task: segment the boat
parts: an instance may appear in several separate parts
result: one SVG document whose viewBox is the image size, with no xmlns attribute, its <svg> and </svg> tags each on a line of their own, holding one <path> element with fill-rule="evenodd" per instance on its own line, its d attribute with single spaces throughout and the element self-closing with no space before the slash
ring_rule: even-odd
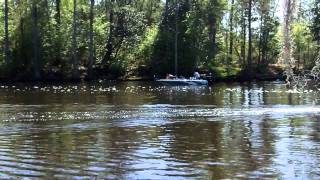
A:
<svg viewBox="0 0 320 180">
<path fill-rule="evenodd" d="M 176 78 L 172 79 L 159 79 L 155 81 L 158 82 L 164 85 L 177 86 L 204 86 L 208 85 L 208 81 L 203 79 L 196 79 L 192 78 L 188 79 L 184 78 Z"/>
</svg>

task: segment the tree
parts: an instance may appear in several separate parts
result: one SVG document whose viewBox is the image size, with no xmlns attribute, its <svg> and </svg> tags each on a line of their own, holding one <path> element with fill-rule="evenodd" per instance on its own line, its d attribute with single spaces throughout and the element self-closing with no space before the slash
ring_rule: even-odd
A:
<svg viewBox="0 0 320 180">
<path fill-rule="evenodd" d="M 313 15 L 313 20 L 311 28 L 312 32 L 313 32 L 314 38 L 318 45 L 318 48 L 320 48 L 320 0 L 315 0 L 314 3 L 314 5 L 312 9 Z"/>
<path fill-rule="evenodd" d="M 105 49 L 102 61 L 103 68 L 107 70 L 116 76 L 124 75 L 128 63 L 132 65 L 136 63 L 132 63 L 133 59 L 132 52 L 134 52 L 138 45 L 141 41 L 143 37 L 144 33 L 146 33 L 147 26 L 145 14 L 137 9 L 131 1 L 117 1 L 111 0 L 107 2 L 106 12 L 109 22 L 107 27 L 108 29 L 106 39 Z"/>
<path fill-rule="evenodd" d="M 262 69 L 271 62 L 274 58 L 274 56 L 278 55 L 277 41 L 276 34 L 278 30 L 279 23 L 277 19 L 276 20 L 275 15 L 277 4 L 276 2 L 272 2 L 269 0 L 261 0 L 263 1 L 259 1 L 259 4 L 258 11 L 260 15 L 260 31 L 259 35 L 258 54 L 258 70 Z"/>
<path fill-rule="evenodd" d="M 175 53 L 175 71 L 174 71 L 176 76 L 178 76 L 178 36 L 179 32 L 178 23 L 178 17 L 179 9 L 178 9 L 179 7 L 177 1 L 179 0 L 175 0 L 175 6 L 174 4 L 175 12 L 175 39 L 174 43 L 175 45 L 174 49 Z"/>
<path fill-rule="evenodd" d="M 256 73 L 264 73 L 270 63 L 274 63 L 277 59 L 281 48 L 278 42 L 283 37 L 278 34 L 279 21 L 275 13 L 278 1 L 274 0 L 165 0 L 98 0 L 73 0 L 71 4 L 67 1 L 55 0 L 31 0 L 27 1 L 19 0 L 11 1 L 5 0 L 0 3 L 4 9 L 0 14 L 4 19 L 4 23 L 0 23 L 0 32 L 3 45 L 1 49 L 3 61 L 11 65 L 7 67 L 0 63 L 0 69 L 5 68 L 7 72 L 6 78 L 10 79 L 10 75 L 16 74 L 17 79 L 23 79 L 31 74 L 33 79 L 51 79 L 55 80 L 68 78 L 78 80 L 82 77 L 90 79 L 95 79 L 101 76 L 115 78 L 129 76 L 164 75 L 169 72 L 185 76 L 191 76 L 195 70 L 202 72 L 214 72 L 216 76 L 224 78 L 230 76 L 243 74 L 252 76 Z M 299 59 L 299 66 L 307 69 L 313 67 L 317 41 L 312 42 L 312 36 L 317 39 L 319 23 L 317 17 L 319 0 L 315 0 L 313 6 L 305 5 L 311 3 L 301 3 L 306 12 L 305 19 L 298 23 L 291 23 L 288 36 L 284 35 L 283 40 L 291 39 L 289 44 L 297 46 L 291 50 L 294 58 Z M 292 20 L 296 15 L 292 13 Z M 288 49 L 283 48 L 283 53 Z"/>
<path fill-rule="evenodd" d="M 55 56 L 56 63 L 60 64 L 61 58 L 61 38 L 59 38 L 61 34 L 60 35 L 61 31 L 61 14 L 60 10 L 61 6 L 61 0 L 56 0 L 55 2 L 56 12 L 55 16 L 56 26 L 56 32 L 58 36 L 58 38 L 57 38 L 55 43 L 56 49 L 56 53 L 55 51 L 56 58 Z"/>
<path fill-rule="evenodd" d="M 242 36 L 241 45 L 241 65 L 243 69 L 247 67 L 246 58 L 246 33 L 247 35 L 246 27 L 247 23 L 246 25 L 246 8 L 247 10 L 246 4 L 247 3 L 243 2 L 241 4 L 241 32 Z"/>
<path fill-rule="evenodd" d="M 283 24 L 283 47 L 280 62 L 285 67 L 285 71 L 286 79 L 288 83 L 292 80 L 294 76 L 294 72 L 293 69 L 295 66 L 295 61 L 292 55 L 293 55 L 293 47 L 291 34 L 292 30 L 293 16 L 293 12 L 294 8 L 295 0 L 286 0 L 285 3 L 284 26 Z"/>
<path fill-rule="evenodd" d="M 270 9 L 269 8 L 269 0 L 263 0 L 259 2 L 259 5 L 258 10 L 260 14 L 260 27 L 259 40 L 258 57 L 258 67 L 261 66 L 262 59 L 263 53 L 263 47 L 262 49 L 263 43 L 267 43 L 265 42 L 263 42 L 264 37 L 264 35 L 265 37 L 267 32 L 263 29 L 265 28 L 266 16 L 269 14 L 267 14 Z"/>
<path fill-rule="evenodd" d="M 252 76 L 252 51 L 253 53 L 252 44 L 252 6 L 253 0 L 249 0 L 248 11 L 248 49 L 247 62 L 247 66 L 246 70 L 248 75 L 251 76 Z"/>
<path fill-rule="evenodd" d="M 108 13 L 109 19 L 109 34 L 107 39 L 106 48 L 106 52 L 103 58 L 103 60 L 102 62 L 104 66 L 109 65 L 112 57 L 113 49 L 113 45 L 114 27 L 114 0 L 110 0 L 109 4 L 109 15 Z M 106 12 L 108 12 L 108 8 L 106 6 Z"/>
<path fill-rule="evenodd" d="M 221 8 L 220 2 L 216 0 L 209 0 L 208 5 L 208 16 L 207 14 L 208 21 L 209 37 L 210 43 L 210 47 L 209 58 L 210 60 L 214 59 L 215 56 L 217 52 L 216 52 L 217 50 L 216 45 L 217 47 L 216 40 L 216 36 L 218 29 L 218 25 L 219 17 L 215 14 L 217 9 L 218 10 L 220 6 Z"/>
<path fill-rule="evenodd" d="M 34 77 L 36 80 L 40 80 L 41 76 L 40 71 L 41 71 L 41 67 L 40 62 L 41 64 L 40 55 L 40 37 L 38 25 L 38 11 L 37 4 L 36 0 L 32 0 L 32 35 L 33 53 L 33 67 Z"/>
<path fill-rule="evenodd" d="M 8 10 L 9 12 L 8 4 L 8 0 L 5 0 L 4 10 L 4 14 L 5 18 L 4 16 L 5 23 L 4 28 L 5 26 L 5 34 L 4 47 L 4 51 L 5 63 L 9 64 L 9 38 L 8 23 Z"/>
<path fill-rule="evenodd" d="M 61 14 L 60 10 L 61 6 L 61 0 L 56 0 L 55 2 L 56 12 L 55 17 L 57 25 L 58 30 L 59 29 L 61 24 Z"/>
<path fill-rule="evenodd" d="M 77 15 L 77 0 L 74 0 L 73 3 L 73 25 L 72 42 L 72 79 L 74 80 L 78 80 L 80 78 L 79 75 L 79 67 L 77 53 Z"/>
<path fill-rule="evenodd" d="M 88 78 L 91 79 L 92 77 L 92 67 L 94 63 L 94 55 L 93 38 L 93 27 L 94 15 L 93 11 L 94 7 L 94 2 L 95 4 L 94 0 L 90 0 L 90 15 L 89 20 L 90 18 L 89 33 L 89 52 L 88 69 Z"/>
<path fill-rule="evenodd" d="M 235 4 L 234 0 L 231 0 L 230 18 L 229 21 L 229 37 L 230 35 L 229 39 L 230 37 L 229 44 L 229 51 L 227 65 L 227 72 L 229 76 L 230 74 L 230 70 L 232 61 L 233 57 L 232 59 L 233 53 L 233 42 L 234 44 L 233 39 L 233 18 L 234 14 L 233 16 L 234 10 L 234 2 Z"/>
</svg>

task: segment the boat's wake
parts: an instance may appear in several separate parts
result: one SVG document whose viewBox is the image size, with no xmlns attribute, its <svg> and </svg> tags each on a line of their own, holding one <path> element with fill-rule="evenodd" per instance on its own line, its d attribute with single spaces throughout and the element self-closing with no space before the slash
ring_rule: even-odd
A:
<svg viewBox="0 0 320 180">
<path fill-rule="evenodd" d="M 237 119 L 242 118 L 260 116 L 267 116 L 271 117 L 280 116 L 295 116 L 316 115 L 320 114 L 320 106 L 272 106 L 250 107 L 228 108 L 221 108 L 211 105 L 171 105 L 160 104 L 154 105 L 133 106 L 127 105 L 123 106 L 97 105 L 98 106 L 88 108 L 88 106 L 78 107 L 80 106 L 70 107 L 67 112 L 62 108 L 57 107 L 53 108 L 56 111 L 45 111 L 52 108 L 44 107 L 38 107 L 32 106 L 28 111 L 28 106 L 24 107 L 24 111 L 15 111 L 14 107 L 9 110 L 4 107 L 0 107 L 1 112 L 0 117 L 3 122 L 21 121 L 24 122 L 66 120 L 100 120 L 98 119 L 110 120 L 123 119 L 121 120 L 148 119 L 152 120 L 157 119 L 175 119 L 198 118 L 214 118 L 218 117 L 230 119 L 237 118 Z"/>
</svg>

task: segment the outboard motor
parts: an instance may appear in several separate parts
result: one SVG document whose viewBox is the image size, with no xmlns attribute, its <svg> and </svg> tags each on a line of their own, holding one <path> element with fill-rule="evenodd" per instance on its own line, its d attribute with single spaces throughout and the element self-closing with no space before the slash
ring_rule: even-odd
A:
<svg viewBox="0 0 320 180">
<path fill-rule="evenodd" d="M 210 85 L 213 84 L 214 80 L 215 82 L 215 79 L 212 73 L 208 73 L 210 74 L 206 74 L 205 80 L 206 79 Z"/>
</svg>

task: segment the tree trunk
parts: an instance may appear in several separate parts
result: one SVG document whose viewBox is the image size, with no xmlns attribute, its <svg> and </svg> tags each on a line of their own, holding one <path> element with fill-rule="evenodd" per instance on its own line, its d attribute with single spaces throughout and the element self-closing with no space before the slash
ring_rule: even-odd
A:
<svg viewBox="0 0 320 180">
<path fill-rule="evenodd" d="M 20 43 L 21 41 L 20 48 L 20 57 L 22 61 L 22 64 L 20 64 L 24 66 L 26 62 L 26 57 L 25 52 L 24 48 L 25 50 L 24 35 L 24 20 L 21 14 L 20 16 L 20 29 L 19 27 L 20 33 Z"/>
<path fill-rule="evenodd" d="M 263 14 L 261 14 L 260 21 L 260 28 L 259 41 L 258 56 L 258 68 L 261 65 L 263 53 L 262 52 L 263 50 L 262 49 L 263 43 L 267 43 L 265 42 L 263 42 L 264 31 L 263 26 L 264 26 L 263 22 L 264 18 L 263 20 Z"/>
<path fill-rule="evenodd" d="M 33 53 L 33 67 L 34 77 L 37 81 L 38 80 L 41 78 L 40 71 L 40 55 L 39 38 L 38 21 L 38 13 L 37 6 L 35 0 L 33 0 L 32 3 L 32 35 Z"/>
<path fill-rule="evenodd" d="M 267 45 L 269 37 L 269 31 L 268 29 L 265 33 L 264 31 L 264 34 L 261 41 L 262 41 L 260 47 L 261 45 L 260 53 L 261 51 L 260 60 L 261 58 L 260 62 L 260 65 L 265 65 L 269 63 L 268 61 L 267 63 L 267 56 L 268 52 L 267 49 Z"/>
<path fill-rule="evenodd" d="M 170 55 L 172 51 L 171 45 L 172 43 L 170 42 L 171 36 L 169 25 L 169 21 L 168 17 L 169 11 L 169 1 L 171 0 L 166 0 L 165 3 L 164 12 L 162 21 L 160 29 L 161 28 L 162 30 L 160 31 L 163 31 L 164 37 L 160 39 L 164 40 L 165 44 L 165 49 L 162 57 L 160 58 L 163 60 L 164 64 L 170 64 Z M 165 69 L 166 73 L 169 73 L 170 69 L 170 66 L 165 66 Z"/>
<path fill-rule="evenodd" d="M 245 11 L 245 7 L 243 7 L 242 14 L 242 18 L 241 16 L 242 22 L 242 37 L 241 52 L 241 59 L 242 63 L 241 61 L 242 68 L 245 68 L 247 66 L 246 63 L 246 26 Z"/>
<path fill-rule="evenodd" d="M 297 69 L 299 70 L 300 69 L 300 65 L 301 53 L 302 52 L 300 47 L 300 43 L 298 43 L 297 51 L 298 55 L 297 62 Z"/>
<path fill-rule="evenodd" d="M 169 0 L 166 0 L 165 5 L 164 19 L 166 26 L 168 22 L 168 12 L 169 4 Z"/>
<path fill-rule="evenodd" d="M 60 40 L 61 42 L 60 34 L 61 30 L 60 32 L 61 22 L 61 17 L 60 8 L 61 0 L 56 0 L 56 12 L 55 16 L 56 26 L 56 32 L 58 35 L 55 44 L 56 48 L 55 59 L 56 63 L 59 64 L 61 63 L 61 44 Z"/>
<path fill-rule="evenodd" d="M 230 34 L 227 28 L 226 28 L 224 33 L 223 31 L 224 37 L 224 41 L 225 47 L 224 51 L 227 52 L 228 52 L 225 58 L 225 60 L 227 67 L 227 75 L 229 75 L 229 63 L 228 65 L 229 57 L 229 42 L 230 44 L 229 40 L 229 36 Z"/>
<path fill-rule="evenodd" d="M 179 0 L 175 0 L 175 58 L 174 56 L 175 64 L 175 75 L 178 76 L 178 5 L 177 1 Z"/>
<path fill-rule="evenodd" d="M 263 33 L 262 38 L 261 53 L 261 64 L 264 65 L 268 64 L 270 62 L 266 61 L 268 60 L 267 56 L 268 58 L 268 43 L 269 39 L 270 31 L 271 30 L 269 26 Z M 265 21 L 267 21 L 266 19 Z"/>
<path fill-rule="evenodd" d="M 92 79 L 92 67 L 94 63 L 94 54 L 93 50 L 94 52 L 93 43 L 93 25 L 94 15 L 93 11 L 94 7 L 94 2 L 95 4 L 94 0 L 90 0 L 90 15 L 89 20 L 90 18 L 90 23 L 89 27 L 90 25 L 89 38 L 89 52 L 88 69 L 88 78 Z"/>
<path fill-rule="evenodd" d="M 215 16 L 211 11 L 208 16 L 209 28 L 209 35 L 210 45 L 209 60 L 215 59 L 214 58 L 216 54 L 216 36 L 217 30 L 216 23 L 217 25 L 216 18 L 213 16 Z"/>
<path fill-rule="evenodd" d="M 47 59 L 50 63 L 48 64 L 52 65 L 53 60 L 57 59 L 56 58 L 54 55 L 56 54 L 55 47 L 54 36 L 52 36 L 51 34 L 46 37 L 43 37 L 47 39 L 47 43 L 48 43 L 50 47 L 46 49 L 48 49 L 49 58 L 53 57 L 51 58 L 53 59 Z M 54 29 L 51 24 L 50 21 L 51 18 L 50 15 L 51 14 L 48 0 L 44 0 L 44 3 L 45 7 L 43 8 L 45 12 L 45 16 L 46 26 L 48 26 L 48 32 L 54 32 Z"/>
<path fill-rule="evenodd" d="M 5 32 L 4 47 L 4 51 L 5 63 L 7 63 L 8 65 L 9 61 L 9 38 L 8 23 L 8 11 L 9 13 L 8 4 L 8 0 L 5 0 L 5 10 L 4 8 L 5 14 Z"/>
<path fill-rule="evenodd" d="M 248 52 L 247 61 L 248 65 L 246 70 L 248 75 L 252 76 L 252 31 L 251 27 L 252 19 L 252 0 L 249 0 L 248 15 Z"/>
<path fill-rule="evenodd" d="M 77 23 L 77 0 L 74 0 L 73 15 L 73 26 L 72 43 L 72 78 L 73 80 L 77 80 L 81 77 L 79 77 L 79 72 L 77 56 Z"/>
<path fill-rule="evenodd" d="M 290 84 L 294 78 L 295 74 L 294 73 L 294 69 L 296 64 L 295 60 L 293 56 L 292 45 L 292 40 L 291 35 L 292 31 L 291 26 L 293 22 L 293 12 L 295 0 L 286 0 L 285 3 L 284 25 L 283 32 L 283 47 L 280 61 L 284 66 L 285 68 L 286 80 L 289 86 Z"/>
<path fill-rule="evenodd" d="M 56 0 L 56 12 L 55 17 L 57 25 L 57 28 L 60 28 L 61 22 L 61 15 L 60 8 L 61 0 Z"/>
<path fill-rule="evenodd" d="M 233 21 L 234 5 L 234 0 L 232 0 L 231 4 L 230 19 L 230 25 L 229 23 L 230 28 L 229 37 L 230 35 L 229 44 L 229 51 L 227 65 L 227 71 L 229 77 L 230 75 L 232 61 L 233 57 L 232 59 L 233 53 Z"/>
<path fill-rule="evenodd" d="M 307 58 L 310 59 L 310 40 L 308 40 L 307 43 Z M 304 58 L 303 61 L 303 68 L 307 69 L 305 68 L 308 68 L 305 66 L 307 66 L 306 62 L 306 58 Z"/>
<path fill-rule="evenodd" d="M 114 17 L 113 4 L 114 0 L 111 0 L 111 3 L 109 15 L 109 21 L 110 25 L 109 26 L 109 33 L 106 46 L 106 55 L 105 53 L 104 57 L 102 61 L 102 64 L 105 66 L 109 64 L 111 60 L 113 51 L 113 40 L 114 24 Z"/>
<path fill-rule="evenodd" d="M 147 14 L 147 23 L 149 27 L 150 25 L 151 27 L 152 23 L 153 18 L 152 20 L 153 8 L 153 2 L 154 1 L 150 0 L 148 5 L 149 5 L 148 9 L 149 7 Z"/>
</svg>

